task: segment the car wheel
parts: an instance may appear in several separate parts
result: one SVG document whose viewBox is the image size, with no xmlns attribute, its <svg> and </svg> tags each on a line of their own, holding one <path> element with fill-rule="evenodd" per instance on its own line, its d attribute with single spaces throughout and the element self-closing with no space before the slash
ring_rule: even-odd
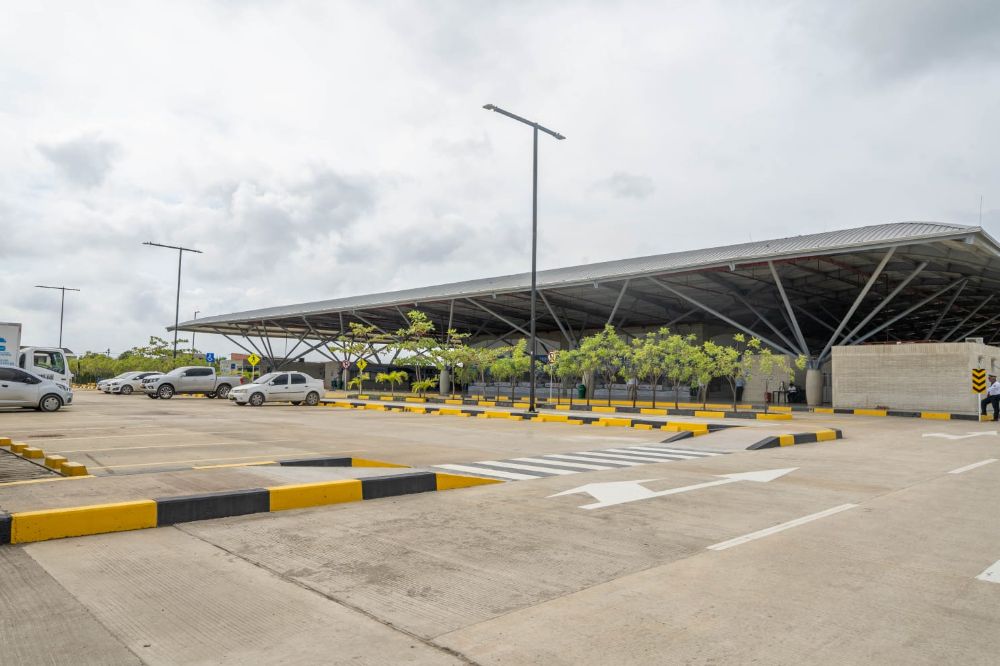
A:
<svg viewBox="0 0 1000 666">
<path fill-rule="evenodd" d="M 265 401 L 265 397 L 263 393 L 255 392 L 250 397 L 248 402 L 251 406 L 258 407 L 262 405 Z"/>
<path fill-rule="evenodd" d="M 160 386 L 157 392 L 159 398 L 167 400 L 172 398 L 174 394 L 174 389 L 170 384 L 165 384 Z"/>
<path fill-rule="evenodd" d="M 130 385 L 126 385 L 121 388 L 121 394 L 124 395 L 130 395 L 133 393 L 133 389 Z"/>
<path fill-rule="evenodd" d="M 219 398 L 224 399 L 228 397 L 231 387 L 227 384 L 223 384 L 217 387 L 216 394 Z"/>
<path fill-rule="evenodd" d="M 320 397 L 317 392 L 314 391 L 307 394 L 305 403 L 309 406 L 315 406 L 319 403 Z"/>
<path fill-rule="evenodd" d="M 39 403 L 39 410 L 46 412 L 54 412 L 59 410 L 63 404 L 61 398 L 55 394 L 48 394 L 43 397 Z"/>
</svg>

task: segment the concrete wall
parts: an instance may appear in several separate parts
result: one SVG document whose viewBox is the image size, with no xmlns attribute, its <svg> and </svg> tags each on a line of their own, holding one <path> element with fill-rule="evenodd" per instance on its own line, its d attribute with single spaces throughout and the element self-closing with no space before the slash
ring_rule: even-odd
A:
<svg viewBox="0 0 1000 666">
<path fill-rule="evenodd" d="M 979 408 L 979 396 L 971 392 L 971 369 L 980 367 L 996 375 L 1000 369 L 1000 348 L 976 342 L 956 343 L 920 343 L 834 347 L 832 356 L 833 406 L 840 408 L 871 408 L 884 407 L 900 410 L 918 410 L 975 413 Z"/>
</svg>

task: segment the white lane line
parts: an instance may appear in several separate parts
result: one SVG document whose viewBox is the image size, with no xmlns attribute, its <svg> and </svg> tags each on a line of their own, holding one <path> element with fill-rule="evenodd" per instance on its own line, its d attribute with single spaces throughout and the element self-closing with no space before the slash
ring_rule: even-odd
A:
<svg viewBox="0 0 1000 666">
<path fill-rule="evenodd" d="M 548 458 L 564 459 L 589 463 L 597 463 L 624 467 L 637 466 L 643 464 L 638 462 L 629 462 L 617 459 L 613 460 L 607 459 L 586 457 L 566 454 L 548 454 Z"/>
<path fill-rule="evenodd" d="M 655 446 L 632 446 L 626 448 L 646 451 L 667 452 L 693 456 L 698 457 L 710 457 L 722 455 L 724 454 L 713 452 L 688 450 L 684 449 L 678 449 Z"/>
<path fill-rule="evenodd" d="M 613 459 L 616 458 L 630 460 L 649 462 L 662 462 L 665 460 L 661 457 L 645 456 L 637 452 L 627 453 L 614 452 L 614 450 L 606 450 L 597 452 L 573 452 L 577 455 L 588 455 L 601 456 Z"/>
<path fill-rule="evenodd" d="M 952 470 L 947 473 L 951 474 L 960 474 L 997 461 L 997 459 L 987 459 L 982 461 L 981 461 L 968 465 Z"/>
<path fill-rule="evenodd" d="M 258 440 L 248 441 L 244 440 L 227 442 L 213 442 L 193 444 L 175 444 L 128 447 L 116 447 L 92 449 L 65 450 L 54 446 L 50 447 L 52 451 L 57 451 L 60 453 L 89 453 L 110 452 L 155 449 L 192 448 L 198 447 L 217 446 L 250 446 L 262 444 L 297 442 L 301 441 L 301 437 L 296 439 Z"/>
<path fill-rule="evenodd" d="M 975 579 L 995 583 L 1000 583 L 1000 561 L 997 561 L 992 565 L 975 578 Z"/>
<path fill-rule="evenodd" d="M 607 466 L 592 465 L 580 463 L 574 463 L 556 460 L 551 460 L 540 458 L 523 457 L 512 459 L 516 461 L 534 463 L 538 463 L 566 468 L 572 468 L 592 470 L 604 470 L 613 469 L 613 467 Z"/>
<path fill-rule="evenodd" d="M 527 480 L 541 478 L 541 477 L 497 470 L 488 470 L 481 468 L 455 464 L 442 464 L 434 467 L 455 471 L 483 475 L 492 476 L 514 480 Z"/>
<path fill-rule="evenodd" d="M 577 473 L 576 471 L 566 470 L 561 470 L 551 467 L 547 468 L 503 461 L 483 460 L 476 463 L 488 466 L 498 466 L 502 468 L 509 468 L 546 473 L 556 475 L 567 475 Z"/>
<path fill-rule="evenodd" d="M 806 516 L 768 528 L 722 542 L 707 547 L 707 549 L 720 551 L 786 530 L 810 522 L 856 507 L 856 504 L 844 504 L 839 506 Z"/>
<path fill-rule="evenodd" d="M 636 451 L 628 449 L 616 449 L 607 449 L 606 452 L 617 453 L 623 453 L 631 455 L 640 455 L 644 457 L 654 457 L 666 460 L 686 460 L 699 458 L 695 456 L 681 454 L 662 452 L 664 453 L 655 453 L 643 451 Z"/>
</svg>

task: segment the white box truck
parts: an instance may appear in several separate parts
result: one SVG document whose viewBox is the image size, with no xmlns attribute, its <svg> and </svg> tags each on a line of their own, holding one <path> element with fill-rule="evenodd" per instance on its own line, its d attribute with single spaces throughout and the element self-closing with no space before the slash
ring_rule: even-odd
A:
<svg viewBox="0 0 1000 666">
<path fill-rule="evenodd" d="M 20 347 L 22 325 L 18 323 L 10 323 L 0 322 L 0 367 L 19 367 L 44 378 L 63 383 L 67 386 L 71 386 L 72 376 L 67 358 L 64 350 L 56 347 Z"/>
</svg>

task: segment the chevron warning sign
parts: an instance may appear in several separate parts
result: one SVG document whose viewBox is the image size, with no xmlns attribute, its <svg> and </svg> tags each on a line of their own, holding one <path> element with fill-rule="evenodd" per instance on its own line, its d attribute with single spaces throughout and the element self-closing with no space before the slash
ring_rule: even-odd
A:
<svg viewBox="0 0 1000 666">
<path fill-rule="evenodd" d="M 977 368 L 972 370 L 972 390 L 974 393 L 981 394 L 986 392 L 987 388 L 987 384 L 986 369 Z"/>
</svg>

